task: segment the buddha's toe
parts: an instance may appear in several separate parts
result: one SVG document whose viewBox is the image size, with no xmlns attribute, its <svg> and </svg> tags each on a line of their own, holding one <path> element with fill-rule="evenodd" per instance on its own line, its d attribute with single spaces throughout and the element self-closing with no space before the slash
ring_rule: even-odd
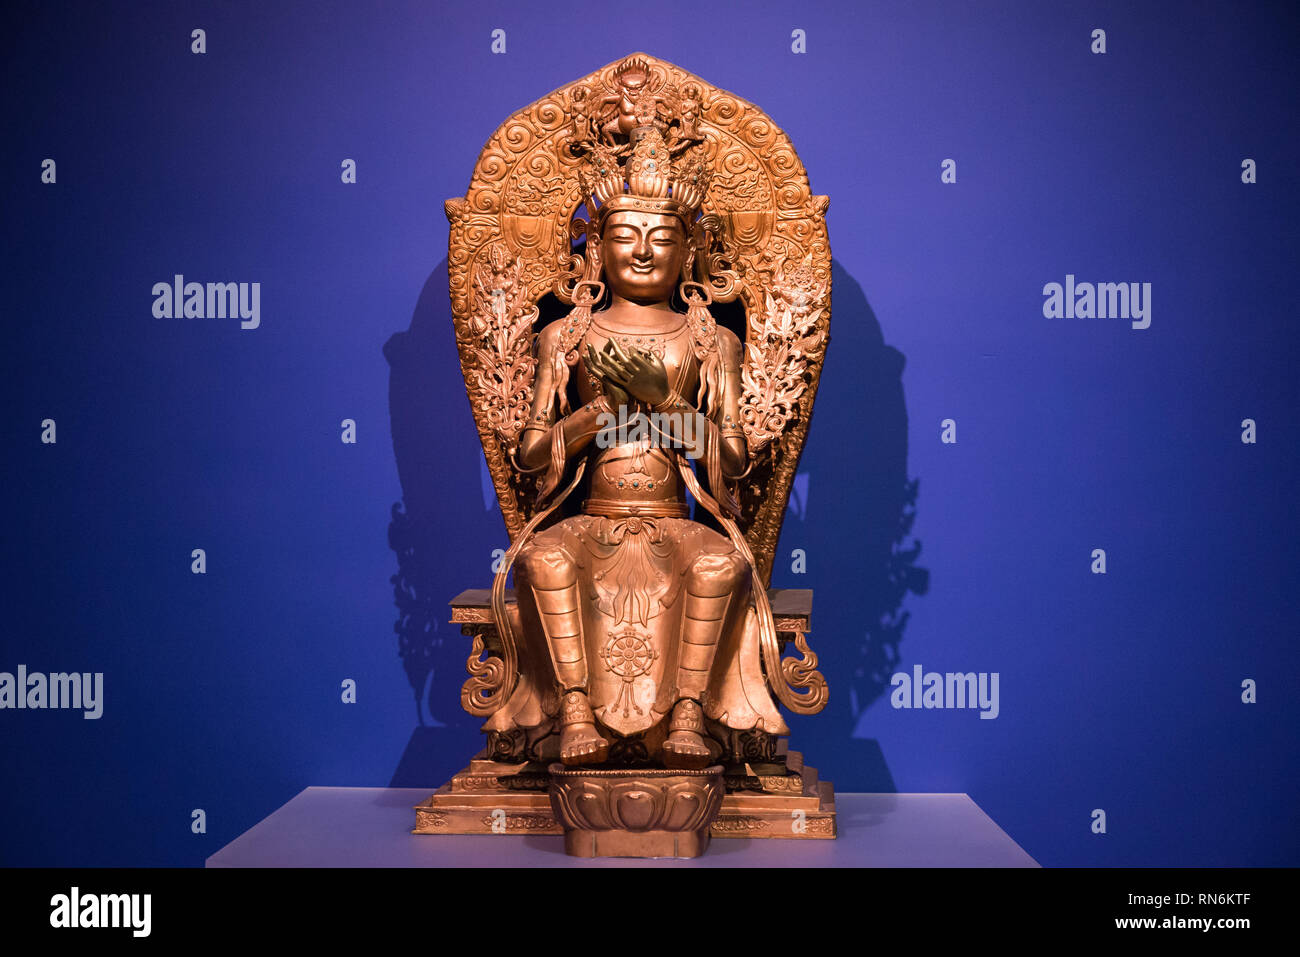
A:
<svg viewBox="0 0 1300 957">
<path fill-rule="evenodd" d="M 696 769 L 704 767 L 708 760 L 709 752 L 700 735 L 691 731 L 674 730 L 663 745 L 665 765 L 671 768 Z"/>
<path fill-rule="evenodd" d="M 605 760 L 608 752 L 608 744 L 593 725 L 582 725 L 566 729 L 562 734 L 561 743 L 561 762 L 567 765 L 578 765 L 590 763 L 599 763 Z"/>
</svg>

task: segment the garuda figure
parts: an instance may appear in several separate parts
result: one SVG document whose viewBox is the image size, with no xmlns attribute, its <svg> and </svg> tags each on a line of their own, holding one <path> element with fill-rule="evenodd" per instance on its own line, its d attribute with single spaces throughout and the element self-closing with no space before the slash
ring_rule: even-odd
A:
<svg viewBox="0 0 1300 957">
<path fill-rule="evenodd" d="M 484 147 L 466 198 L 448 201 L 450 282 L 458 344 L 472 408 L 512 542 L 493 584 L 487 627 L 479 628 L 461 704 L 486 719 L 490 757 L 585 766 L 609 765 L 691 769 L 773 750 L 769 743 L 788 732 L 778 705 L 803 714 L 821 710 L 828 692 L 802 634 L 780 634 L 766 588 L 777 538 L 807 428 L 828 336 L 830 255 L 825 230 L 826 197 L 811 196 L 806 175 L 785 134 L 757 108 L 666 62 L 635 54 L 553 93 L 509 118 Z M 800 658 L 782 658 L 783 640 L 793 637 Z"/>
</svg>

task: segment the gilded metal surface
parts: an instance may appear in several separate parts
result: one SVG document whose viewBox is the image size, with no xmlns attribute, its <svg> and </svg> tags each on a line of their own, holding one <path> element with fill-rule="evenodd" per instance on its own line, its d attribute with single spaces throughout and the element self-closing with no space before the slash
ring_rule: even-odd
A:
<svg viewBox="0 0 1300 957">
<path fill-rule="evenodd" d="M 536 789 L 535 782 L 539 776 L 550 782 L 548 769 L 530 763 L 501 773 L 495 787 L 464 787 L 467 780 L 478 777 L 474 769 L 493 762 L 477 760 L 416 809 L 415 834 L 509 834 L 522 833 L 559 835 L 565 832 L 546 789 Z M 709 829 L 712 838 L 823 840 L 835 837 L 835 803 L 830 783 L 818 781 L 815 770 L 804 767 L 797 753 L 781 756 L 780 763 L 802 771 L 792 775 L 803 783 L 796 791 L 787 786 L 788 774 L 775 787 L 772 777 L 761 777 L 758 790 L 740 786 L 730 768 L 724 773 L 725 796 Z M 528 781 L 524 787 L 509 779 L 516 774 Z"/>
<path fill-rule="evenodd" d="M 453 617 L 473 640 L 461 705 L 487 720 L 488 758 L 500 762 L 548 762 L 585 770 L 551 774 L 552 799 L 566 808 L 565 788 L 583 793 L 583 808 L 596 808 L 606 774 L 695 772 L 720 760 L 760 762 L 727 774 L 759 792 L 795 791 L 798 769 L 769 767 L 777 738 L 789 732 L 776 704 L 803 715 L 819 712 L 828 690 L 807 640 L 808 613 L 796 605 L 774 612 L 767 584 L 791 482 L 807 431 L 830 328 L 830 255 L 824 219 L 828 200 L 811 194 L 806 174 L 786 136 L 760 109 L 664 61 L 636 53 L 555 91 L 506 120 L 483 148 L 466 197 L 448 200 L 450 286 L 456 337 L 470 403 L 511 540 L 484 608 L 461 600 Z M 639 843 L 619 835 L 588 841 L 576 810 L 564 819 L 571 853 L 701 852 L 708 841 L 708 823 L 627 825 L 619 808 L 641 814 L 658 791 L 641 781 L 630 804 L 610 793 L 609 830 L 654 833 Z M 744 309 L 742 337 L 715 320 L 716 306 L 737 300 Z M 460 777 L 458 792 L 497 788 L 503 780 L 482 772 Z M 721 533 L 689 518 L 688 500 L 710 513 Z M 570 309 L 541 323 L 543 295 Z M 518 600 L 507 600 L 506 579 L 514 572 Z M 791 795 L 816 812 L 817 794 Z M 783 658 L 787 642 L 800 656 Z"/>
<path fill-rule="evenodd" d="M 747 317 L 742 427 L 752 448 L 761 454 L 739 490 L 743 527 L 764 581 L 770 580 L 772 561 L 793 478 L 807 432 L 829 332 L 831 257 L 825 222 L 828 198 L 812 195 L 805 170 L 786 134 L 760 108 L 665 61 L 636 53 L 546 95 L 508 118 L 484 145 L 465 197 L 448 200 L 450 290 L 462 365 L 481 440 L 509 534 L 514 540 L 533 513 L 535 480 L 521 475 L 509 460 L 532 394 L 523 330 L 539 297 L 558 290 L 563 301 L 581 267 L 572 257 L 574 215 L 586 200 L 581 174 L 591 168 L 590 154 L 574 148 L 579 141 L 601 141 L 599 132 L 636 122 L 636 110 L 657 120 L 676 118 L 679 137 L 700 136 L 711 178 L 700 212 L 717 220 L 720 233 L 704 255 L 715 258 L 717 275 L 735 274 L 735 285 L 712 292 L 716 301 L 740 298 Z M 645 64 L 646 78 L 629 105 L 621 80 L 636 60 Z"/>
</svg>

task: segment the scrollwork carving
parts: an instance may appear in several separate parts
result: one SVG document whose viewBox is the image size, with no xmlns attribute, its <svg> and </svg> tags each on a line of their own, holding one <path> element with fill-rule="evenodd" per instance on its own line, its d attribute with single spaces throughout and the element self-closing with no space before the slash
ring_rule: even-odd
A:
<svg viewBox="0 0 1300 957">
<path fill-rule="evenodd" d="M 461 699 L 462 708 L 471 714 L 482 717 L 492 714 L 499 705 L 504 683 L 505 669 L 502 659 L 493 655 L 483 656 L 487 649 L 482 633 L 475 633 L 473 639 L 472 648 L 466 667 L 470 676 L 462 686 Z"/>
<path fill-rule="evenodd" d="M 766 291 L 761 330 L 746 346 L 747 360 L 742 372 L 743 392 L 740 405 L 740 417 L 751 453 L 757 455 L 772 442 L 784 434 L 791 419 L 798 414 L 798 406 L 809 385 L 808 375 L 811 364 L 820 362 L 824 352 L 825 333 L 821 323 L 824 291 L 817 285 L 810 258 L 788 273 L 780 271 L 772 288 Z"/>
</svg>

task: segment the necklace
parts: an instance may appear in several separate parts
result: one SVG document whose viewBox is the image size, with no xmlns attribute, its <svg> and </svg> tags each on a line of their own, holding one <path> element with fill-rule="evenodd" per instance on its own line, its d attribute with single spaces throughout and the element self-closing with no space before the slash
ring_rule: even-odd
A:
<svg viewBox="0 0 1300 957">
<path fill-rule="evenodd" d="M 596 327 L 609 339 L 613 339 L 626 350 L 633 347 L 649 352 L 661 359 L 664 357 L 666 343 L 677 337 L 687 326 L 685 316 L 681 317 L 681 322 L 672 330 L 653 334 L 632 332 L 617 330 L 603 324 L 593 314 L 591 324 Z"/>
</svg>

